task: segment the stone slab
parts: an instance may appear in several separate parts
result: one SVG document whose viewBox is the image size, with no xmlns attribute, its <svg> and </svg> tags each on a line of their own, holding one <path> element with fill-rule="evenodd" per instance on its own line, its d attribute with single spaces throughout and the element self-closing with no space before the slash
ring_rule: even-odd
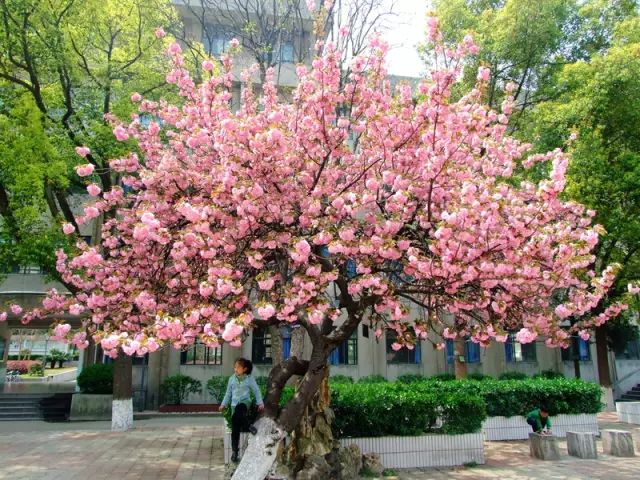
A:
<svg viewBox="0 0 640 480">
<path fill-rule="evenodd" d="M 597 455 L 596 440 L 595 433 L 585 432 L 573 432 L 569 431 L 566 436 L 568 453 L 571 456 L 586 459 L 596 459 Z"/>
<path fill-rule="evenodd" d="M 633 440 L 631 432 L 622 430 L 612 430 L 602 430 L 602 441 L 604 453 L 620 457 L 631 457 L 635 456 Z"/>
<path fill-rule="evenodd" d="M 529 435 L 530 455 L 535 458 L 543 460 L 559 460 L 560 458 L 559 450 L 555 438 L 551 435 L 544 435 L 532 432 Z"/>
</svg>

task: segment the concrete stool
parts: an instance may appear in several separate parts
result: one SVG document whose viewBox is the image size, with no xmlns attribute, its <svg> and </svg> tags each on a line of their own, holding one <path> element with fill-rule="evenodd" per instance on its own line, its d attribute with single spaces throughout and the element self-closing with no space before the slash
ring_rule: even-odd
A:
<svg viewBox="0 0 640 480">
<path fill-rule="evenodd" d="M 635 456 L 633 440 L 630 432 L 622 430 L 602 430 L 602 440 L 604 453 L 620 457 L 631 457 Z"/>
<path fill-rule="evenodd" d="M 559 460 L 560 456 L 555 437 L 551 435 L 544 435 L 536 433 L 529 433 L 530 455 L 535 458 L 543 460 Z"/>
<path fill-rule="evenodd" d="M 597 454 L 595 433 L 585 432 L 575 432 L 567 431 L 566 435 L 568 455 L 584 459 L 597 459 Z"/>
</svg>

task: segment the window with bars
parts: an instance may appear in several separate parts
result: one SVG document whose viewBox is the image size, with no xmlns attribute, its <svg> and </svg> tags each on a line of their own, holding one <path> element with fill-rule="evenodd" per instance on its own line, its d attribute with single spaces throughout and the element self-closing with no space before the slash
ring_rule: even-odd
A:
<svg viewBox="0 0 640 480">
<path fill-rule="evenodd" d="M 255 364 L 272 364 L 271 337 L 268 327 L 256 327 L 252 333 L 252 362 Z"/>
<path fill-rule="evenodd" d="M 356 331 L 352 336 L 344 341 L 331 352 L 329 359 L 331 365 L 357 365 L 358 361 L 358 354 L 357 335 Z"/>
<path fill-rule="evenodd" d="M 466 339 L 465 344 L 464 351 L 465 363 L 480 363 L 480 344 L 470 341 L 472 340 Z M 455 359 L 454 356 L 454 344 L 453 340 L 447 339 L 445 343 L 446 347 L 445 351 L 448 364 L 453 364 Z"/>
<path fill-rule="evenodd" d="M 572 341 L 569 347 L 565 349 L 561 349 L 561 357 L 563 361 L 572 361 L 576 360 L 583 361 L 591 361 L 590 344 L 588 340 L 584 340 L 578 336 L 573 336 Z"/>
<path fill-rule="evenodd" d="M 181 365 L 222 365 L 222 346 L 218 347 L 208 347 L 200 342 L 199 341 L 186 350 L 181 352 Z"/>
<path fill-rule="evenodd" d="M 509 336 L 507 341 L 505 344 L 505 353 L 506 361 L 515 363 L 522 362 L 536 362 L 537 360 L 536 342 L 535 341 L 528 344 L 522 344 L 516 341 L 515 334 L 511 333 Z"/>
<path fill-rule="evenodd" d="M 388 330 L 386 333 L 386 353 L 387 363 L 394 364 L 421 364 L 421 344 L 420 340 L 411 351 L 407 348 L 402 348 L 396 351 L 391 346 L 396 340 L 396 333 Z"/>
</svg>

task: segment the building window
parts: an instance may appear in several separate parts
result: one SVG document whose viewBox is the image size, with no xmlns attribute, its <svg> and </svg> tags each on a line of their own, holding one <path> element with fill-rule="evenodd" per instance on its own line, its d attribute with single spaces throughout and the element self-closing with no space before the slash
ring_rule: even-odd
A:
<svg viewBox="0 0 640 480">
<path fill-rule="evenodd" d="M 329 359 L 331 365 L 357 365 L 358 359 L 357 335 L 355 332 L 352 336 L 344 341 L 331 352 Z"/>
<path fill-rule="evenodd" d="M 616 359 L 635 360 L 640 360 L 640 339 L 636 339 L 628 342 L 624 350 L 620 353 L 616 353 Z"/>
<path fill-rule="evenodd" d="M 284 63 L 294 63 L 294 45 L 292 41 L 286 41 L 281 45 L 280 52 L 280 61 Z"/>
<path fill-rule="evenodd" d="M 268 327 L 257 327 L 253 330 L 252 337 L 252 362 L 255 364 L 272 364 L 271 337 Z"/>
<path fill-rule="evenodd" d="M 204 29 L 202 42 L 207 53 L 214 56 L 219 56 L 228 51 L 232 37 L 231 33 L 221 25 L 207 24 Z"/>
<path fill-rule="evenodd" d="M 507 362 L 537 362 L 536 341 L 526 344 L 522 344 L 516 341 L 514 333 L 510 334 L 506 343 L 505 344 L 505 356 Z"/>
<path fill-rule="evenodd" d="M 480 344 L 472 342 L 471 340 L 467 339 L 465 343 L 464 351 L 465 363 L 480 363 Z M 454 358 L 454 342 L 448 338 L 446 341 L 446 355 L 448 364 L 453 364 L 455 359 Z"/>
<path fill-rule="evenodd" d="M 222 346 L 218 347 L 209 347 L 199 342 L 197 342 L 186 350 L 181 352 L 181 365 L 222 365 Z"/>
<path fill-rule="evenodd" d="M 282 337 L 282 344 L 283 360 L 287 360 L 291 354 L 291 341 L 292 331 L 288 326 L 281 329 Z"/>
<path fill-rule="evenodd" d="M 587 342 L 581 338 L 577 336 L 573 336 L 571 344 L 568 348 L 561 349 L 561 357 L 563 361 L 572 361 L 576 360 L 583 361 L 591 361 L 590 346 L 588 339 Z"/>
<path fill-rule="evenodd" d="M 387 331 L 386 336 L 386 356 L 388 364 L 421 364 L 421 343 L 419 340 L 413 349 L 404 348 L 394 351 L 391 346 L 397 339 L 395 332 Z"/>
</svg>

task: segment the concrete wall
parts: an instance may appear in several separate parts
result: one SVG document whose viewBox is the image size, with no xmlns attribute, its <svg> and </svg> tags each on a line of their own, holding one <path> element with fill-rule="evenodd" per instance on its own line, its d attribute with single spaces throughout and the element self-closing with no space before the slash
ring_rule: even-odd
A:
<svg viewBox="0 0 640 480">
<path fill-rule="evenodd" d="M 624 359 L 616 359 L 615 362 L 616 378 L 618 382 L 614 393 L 616 398 L 625 393 L 635 386 L 640 384 L 640 360 Z"/>
</svg>

